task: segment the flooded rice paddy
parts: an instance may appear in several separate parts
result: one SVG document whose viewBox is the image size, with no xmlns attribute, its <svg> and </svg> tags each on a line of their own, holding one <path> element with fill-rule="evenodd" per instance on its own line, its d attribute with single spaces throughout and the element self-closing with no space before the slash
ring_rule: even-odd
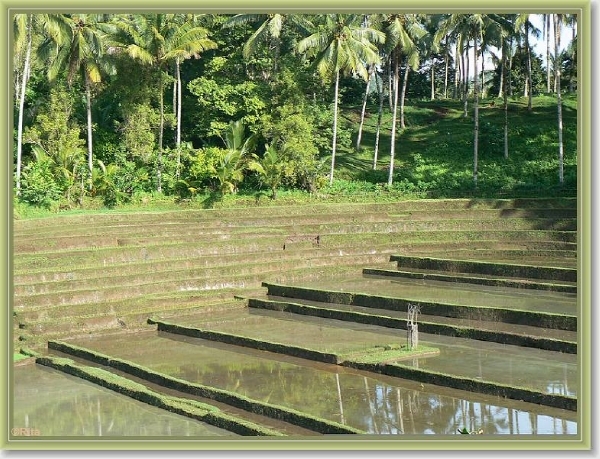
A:
<svg viewBox="0 0 600 459">
<path fill-rule="evenodd" d="M 155 407 L 114 392 L 82 379 L 39 365 L 32 364 L 14 367 L 14 406 L 11 429 L 31 429 L 34 435 L 28 435 L 28 439 L 48 437 L 173 437 L 216 437 L 234 434 L 226 430 Z"/>
<path fill-rule="evenodd" d="M 134 361 L 153 370 L 192 382 L 219 388 L 260 401 L 299 410 L 314 416 L 338 422 L 374 434 L 455 434 L 459 428 L 482 429 L 488 434 L 577 434 L 577 414 L 570 411 L 488 396 L 379 375 L 272 353 L 161 332 L 148 332 L 129 336 L 119 335 L 72 340 L 73 343 L 115 357 Z"/>
</svg>

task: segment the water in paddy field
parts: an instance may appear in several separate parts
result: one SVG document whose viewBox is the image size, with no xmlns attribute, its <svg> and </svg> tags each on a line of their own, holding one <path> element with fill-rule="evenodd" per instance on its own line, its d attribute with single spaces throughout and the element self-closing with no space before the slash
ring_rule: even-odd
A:
<svg viewBox="0 0 600 459">
<path fill-rule="evenodd" d="M 415 382 L 267 352 L 160 332 L 147 332 L 134 335 L 76 339 L 74 343 L 114 357 L 131 361 L 177 378 L 230 391 L 252 399 L 301 411 L 305 413 L 351 426 L 372 434 L 457 434 L 457 429 L 483 430 L 485 434 L 539 434 L 554 435 L 577 434 L 577 413 L 538 405 Z"/>
<path fill-rule="evenodd" d="M 215 437 L 235 434 L 217 427 L 146 404 L 79 378 L 40 365 L 33 364 L 14 367 L 12 431 L 16 438 L 22 436 L 26 441 L 41 437 L 72 437 L 76 436 L 129 437 Z"/>
</svg>

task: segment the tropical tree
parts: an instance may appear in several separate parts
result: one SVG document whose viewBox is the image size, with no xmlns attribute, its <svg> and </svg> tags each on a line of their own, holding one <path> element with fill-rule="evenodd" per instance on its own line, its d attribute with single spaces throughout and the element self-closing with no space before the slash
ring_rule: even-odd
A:
<svg viewBox="0 0 600 459">
<path fill-rule="evenodd" d="M 419 61 L 419 55 L 416 40 L 421 39 L 426 33 L 425 29 L 419 21 L 419 16 L 412 14 L 394 14 L 386 18 L 386 48 L 390 49 L 394 64 L 393 86 L 394 96 L 391 135 L 390 162 L 388 180 L 388 186 L 392 186 L 393 180 L 396 136 L 396 131 L 398 104 L 400 58 L 402 55 L 406 56 L 406 67 L 404 81 L 406 84 L 408 76 L 408 71 L 410 67 L 417 68 Z M 406 88 L 404 85 L 403 92 L 403 99 Z"/>
<path fill-rule="evenodd" d="M 269 51 L 273 53 L 273 74 L 277 74 L 279 58 L 281 51 L 281 36 L 284 26 L 284 22 L 289 21 L 297 29 L 307 34 L 310 24 L 303 15 L 298 14 L 286 15 L 277 13 L 261 14 L 244 13 L 235 15 L 229 18 L 223 25 L 224 28 L 240 26 L 250 24 L 259 23 L 258 27 L 247 40 L 243 46 L 242 51 L 242 56 L 246 59 L 250 59 L 258 50 L 261 44 L 267 44 Z"/>
<path fill-rule="evenodd" d="M 324 23 L 313 26 L 313 33 L 299 42 L 297 46 L 298 51 L 314 58 L 314 63 L 318 72 L 326 82 L 333 78 L 335 82 L 334 97 L 334 110 L 331 166 L 329 177 L 329 184 L 333 183 L 336 149 L 338 112 L 339 86 L 340 73 L 356 73 L 366 80 L 368 76 L 367 66 L 376 64 L 380 62 L 378 51 L 375 43 L 382 43 L 385 38 L 385 34 L 370 27 L 362 27 L 362 15 L 348 14 L 328 14 L 320 17 Z"/>
<path fill-rule="evenodd" d="M 561 31 L 563 20 L 563 14 L 554 14 L 554 48 L 555 54 L 554 65 L 555 79 L 556 83 L 557 105 L 558 135 L 558 140 L 559 178 L 559 183 L 562 185 L 564 181 L 563 150 L 563 128 L 562 107 L 561 84 L 560 80 L 561 72 L 561 62 L 559 50 L 560 49 Z"/>
<path fill-rule="evenodd" d="M 217 179 L 219 183 L 219 190 L 221 194 L 234 193 L 237 189 L 237 185 L 243 180 L 248 156 L 255 143 L 257 138 L 256 133 L 246 137 L 246 128 L 243 120 L 237 120 L 230 123 L 224 134 L 223 140 L 226 146 L 226 150 L 219 160 L 214 172 L 213 177 Z"/>
<path fill-rule="evenodd" d="M 17 149 L 16 182 L 16 186 L 17 194 L 20 194 L 21 186 L 22 139 L 23 129 L 23 115 L 25 99 L 25 93 L 30 71 L 33 28 L 33 14 L 17 14 L 14 18 L 15 56 L 17 56 L 19 51 L 25 48 L 21 78 L 17 75 L 16 82 L 16 89 L 15 93 L 17 97 L 18 111 L 18 126 Z M 17 62 L 15 62 L 15 68 L 19 67 Z"/>
<path fill-rule="evenodd" d="M 255 154 L 252 155 L 252 160 L 248 163 L 248 168 L 258 173 L 260 177 L 260 181 L 269 187 L 271 191 L 271 199 L 275 200 L 276 196 L 277 188 L 281 185 L 284 171 L 284 165 L 281 157 L 274 145 L 267 145 L 265 147 L 265 152 L 262 158 Z"/>
<path fill-rule="evenodd" d="M 48 80 L 53 81 L 66 70 L 66 82 L 71 87 L 74 78 L 79 73 L 84 84 L 86 101 L 88 166 L 90 177 L 93 169 L 92 111 L 91 107 L 92 91 L 92 85 L 100 82 L 102 73 L 113 73 L 113 67 L 108 59 L 103 59 L 104 53 L 104 36 L 100 25 L 101 15 L 80 14 L 82 15 L 65 15 L 64 19 L 70 30 L 70 37 L 52 53 L 47 70 Z M 54 42 L 48 41 L 41 48 L 41 53 L 46 55 L 52 52 Z"/>
<path fill-rule="evenodd" d="M 14 65 L 15 71 L 15 94 L 17 98 L 18 113 L 16 183 L 17 195 L 21 189 L 21 180 L 23 133 L 23 122 L 26 90 L 31 72 L 32 60 L 33 34 L 39 32 L 47 39 L 59 46 L 68 36 L 69 28 L 63 19 L 64 15 L 30 14 L 16 14 L 13 19 L 14 35 L 15 59 Z"/>
<path fill-rule="evenodd" d="M 515 22 L 515 27 L 517 31 L 522 32 L 524 39 L 525 49 L 527 56 L 527 69 L 525 91 L 524 95 L 528 97 L 528 110 L 531 111 L 532 107 L 533 83 L 532 79 L 531 50 L 529 38 L 532 33 L 535 38 L 539 37 L 540 33 L 539 29 L 535 28 L 530 19 L 531 14 L 522 13 L 517 16 L 517 20 Z"/>
<path fill-rule="evenodd" d="M 165 75 L 170 63 L 197 55 L 205 50 L 216 48 L 216 43 L 207 38 L 208 31 L 188 21 L 181 23 L 174 14 L 144 14 L 131 16 L 120 16 L 116 22 L 115 45 L 131 57 L 152 66 L 156 71 L 158 83 L 159 109 L 160 116 L 158 142 L 158 154 L 156 171 L 157 181 L 157 192 L 162 193 L 162 171 L 163 137 L 165 120 L 164 109 L 164 87 Z"/>
</svg>

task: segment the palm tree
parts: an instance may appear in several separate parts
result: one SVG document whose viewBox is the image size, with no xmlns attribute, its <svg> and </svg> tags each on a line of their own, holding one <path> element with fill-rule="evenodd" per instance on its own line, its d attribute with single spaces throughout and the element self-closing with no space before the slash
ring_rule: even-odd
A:
<svg viewBox="0 0 600 459">
<path fill-rule="evenodd" d="M 57 49 L 50 61 L 47 71 L 49 80 L 53 82 L 65 69 L 67 73 L 66 78 L 70 87 L 74 78 L 79 73 L 84 83 L 86 99 L 87 119 L 87 133 L 88 167 L 91 179 L 93 164 L 93 150 L 92 131 L 91 96 L 92 85 L 101 82 L 101 72 L 113 73 L 113 69 L 108 60 L 103 59 L 104 51 L 104 34 L 100 31 L 98 15 L 81 14 L 81 15 L 68 15 L 64 18 L 71 31 L 70 39 Z"/>
<path fill-rule="evenodd" d="M 525 88 L 526 94 L 525 94 L 528 98 L 528 110 L 532 111 L 532 101 L 533 87 L 532 78 L 531 55 L 531 50 L 529 38 L 532 33 L 536 38 L 539 37 L 540 31 L 534 27 L 530 20 L 530 14 L 523 13 L 518 15 L 515 25 L 516 31 L 522 31 L 525 42 L 525 49 L 527 56 L 527 72 Z"/>
<path fill-rule="evenodd" d="M 552 14 L 543 14 L 544 28 L 544 38 L 546 42 L 546 66 L 547 88 L 547 93 L 550 94 L 551 90 L 551 77 L 550 54 L 550 47 L 551 39 L 550 41 L 551 20 Z"/>
<path fill-rule="evenodd" d="M 469 69 L 469 59 L 468 54 L 469 46 L 469 42 L 472 38 L 474 31 L 470 19 L 471 15 L 461 14 L 456 13 L 447 15 L 440 21 L 438 29 L 434 39 L 434 43 L 439 44 L 441 40 L 447 37 L 451 37 L 455 44 L 455 58 L 457 62 L 455 84 L 455 92 L 459 93 L 459 84 L 458 86 L 459 74 L 461 73 L 463 104 L 464 108 L 463 117 L 467 118 L 468 112 Z"/>
<path fill-rule="evenodd" d="M 248 163 L 248 168 L 258 173 L 261 178 L 261 182 L 267 185 L 271 191 L 271 199 L 275 200 L 277 189 L 282 181 L 284 164 L 282 163 L 281 158 L 275 146 L 266 144 L 265 147 L 265 152 L 262 159 L 254 154 L 252 155 L 253 159 Z"/>
<path fill-rule="evenodd" d="M 196 55 L 208 49 L 216 48 L 216 43 L 207 38 L 208 33 L 206 29 L 195 25 L 190 21 L 185 21 L 182 25 L 175 14 L 144 14 L 120 18 L 116 23 L 115 45 L 131 57 L 155 68 L 157 73 L 160 117 L 159 128 L 157 170 L 157 192 L 162 193 L 162 164 L 164 121 L 164 74 L 170 63 L 184 60 Z"/>
<path fill-rule="evenodd" d="M 281 51 L 281 35 L 286 21 L 290 21 L 296 28 L 306 33 L 308 30 L 309 24 L 304 15 L 297 14 L 287 15 L 277 13 L 263 14 L 257 14 L 247 13 L 234 15 L 223 24 L 223 28 L 234 27 L 254 23 L 260 23 L 258 27 L 247 40 L 242 49 L 242 56 L 247 60 L 258 51 L 260 44 L 265 43 L 269 46 L 269 51 L 273 53 L 273 73 L 277 73 L 279 55 Z"/>
<path fill-rule="evenodd" d="M 561 74 L 560 72 L 561 62 L 559 51 L 560 47 L 561 31 L 563 16 L 562 14 L 554 14 L 554 47 L 555 53 L 554 66 L 556 87 L 557 101 L 558 134 L 558 144 L 559 150 L 558 154 L 559 164 L 559 183 L 562 185 L 564 181 L 563 150 L 563 131 L 562 108 L 562 103 L 560 79 Z"/>
<path fill-rule="evenodd" d="M 366 80 L 368 76 L 367 66 L 376 64 L 380 62 L 378 51 L 375 43 L 382 43 L 386 37 L 382 32 L 369 27 L 362 27 L 362 16 L 353 14 L 328 14 L 321 16 L 323 24 L 317 25 L 311 35 L 301 40 L 297 45 L 297 49 L 300 53 L 304 53 L 309 57 L 314 57 L 314 63 L 318 72 L 326 82 L 333 77 L 335 81 L 334 100 L 334 112 L 331 167 L 329 177 L 329 183 L 332 184 L 335 164 L 340 73 L 356 73 Z"/>
<path fill-rule="evenodd" d="M 246 128 L 243 120 L 231 121 L 225 132 L 225 136 L 223 140 L 227 148 L 226 152 L 217 165 L 214 176 L 219 182 L 219 190 L 222 194 L 235 192 L 237 188 L 237 184 L 243 180 L 243 174 L 248 153 L 253 147 L 257 138 L 255 134 L 246 137 Z"/>
<path fill-rule="evenodd" d="M 18 14 L 14 16 L 15 32 L 15 46 L 17 51 L 25 46 L 25 54 L 21 78 L 17 76 L 16 80 L 17 87 L 15 92 L 18 99 L 18 127 L 17 150 L 16 187 L 18 195 L 20 194 L 21 182 L 22 137 L 23 133 L 23 114 L 25 98 L 25 92 L 30 72 L 30 65 L 32 42 L 33 14 Z M 27 35 L 23 43 L 22 35 Z M 17 68 L 17 62 L 14 67 Z"/>
<path fill-rule="evenodd" d="M 51 41 L 56 45 L 61 45 L 68 35 L 68 27 L 63 19 L 63 15 L 31 14 L 16 14 L 13 19 L 14 31 L 15 58 L 22 58 L 15 61 L 16 76 L 15 81 L 15 94 L 17 98 L 18 115 L 17 153 L 16 182 L 17 194 L 20 194 L 21 184 L 23 130 L 23 121 L 26 90 L 31 71 L 32 61 L 32 46 L 33 36 L 36 31 L 42 33 L 45 38 Z"/>
<path fill-rule="evenodd" d="M 419 61 L 419 56 L 416 41 L 424 36 L 426 32 L 419 20 L 418 16 L 413 14 L 394 14 L 387 17 L 386 38 L 386 46 L 390 49 L 394 64 L 393 89 L 394 97 L 391 135 L 390 162 L 388 180 L 388 186 L 392 186 L 394 166 L 398 101 L 400 60 L 401 55 L 406 55 L 406 71 L 404 81 L 405 85 L 408 77 L 408 71 L 410 67 L 417 68 Z M 404 101 L 404 94 L 406 87 L 404 85 L 402 98 Z"/>
</svg>

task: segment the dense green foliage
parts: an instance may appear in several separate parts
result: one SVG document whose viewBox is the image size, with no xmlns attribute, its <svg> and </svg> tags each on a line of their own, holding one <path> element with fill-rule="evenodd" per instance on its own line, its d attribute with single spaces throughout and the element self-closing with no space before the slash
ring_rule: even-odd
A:
<svg viewBox="0 0 600 459">
<path fill-rule="evenodd" d="M 557 95 L 546 94 L 547 76 L 543 58 L 532 54 L 529 66 L 527 44 L 515 15 L 481 19 L 483 43 L 473 39 L 470 15 L 453 19 L 445 15 L 368 15 L 360 18 L 347 15 L 194 15 L 163 14 L 131 15 L 39 15 L 26 22 L 24 15 L 15 15 L 14 79 L 15 93 L 15 118 L 15 210 L 20 216 L 30 213 L 32 207 L 55 210 L 159 202 L 197 202 L 206 206 L 236 198 L 255 200 L 266 194 L 276 200 L 369 195 L 376 199 L 411 197 L 500 196 L 575 194 L 577 185 L 577 153 L 576 34 L 560 57 L 563 98 L 564 183 L 559 183 Z M 472 57 L 475 43 L 498 62 L 494 69 L 487 69 L 476 99 L 477 82 L 461 75 L 462 65 Z M 339 56 L 324 45 L 337 43 L 336 26 L 354 37 Z M 472 181 L 474 118 L 478 124 L 478 181 L 475 189 Z M 510 79 L 504 75 L 499 46 L 510 55 Z M 391 80 L 402 90 L 396 117 Z M 531 72 L 533 108 L 527 109 L 528 68 Z M 502 101 L 503 90 L 509 93 L 506 119 Z M 505 119 L 508 132 L 507 158 L 504 143 Z M 354 148 L 360 125 L 360 149 Z M 444 36 L 435 33 L 445 23 Z M 366 101 L 364 119 L 359 107 Z"/>
</svg>

